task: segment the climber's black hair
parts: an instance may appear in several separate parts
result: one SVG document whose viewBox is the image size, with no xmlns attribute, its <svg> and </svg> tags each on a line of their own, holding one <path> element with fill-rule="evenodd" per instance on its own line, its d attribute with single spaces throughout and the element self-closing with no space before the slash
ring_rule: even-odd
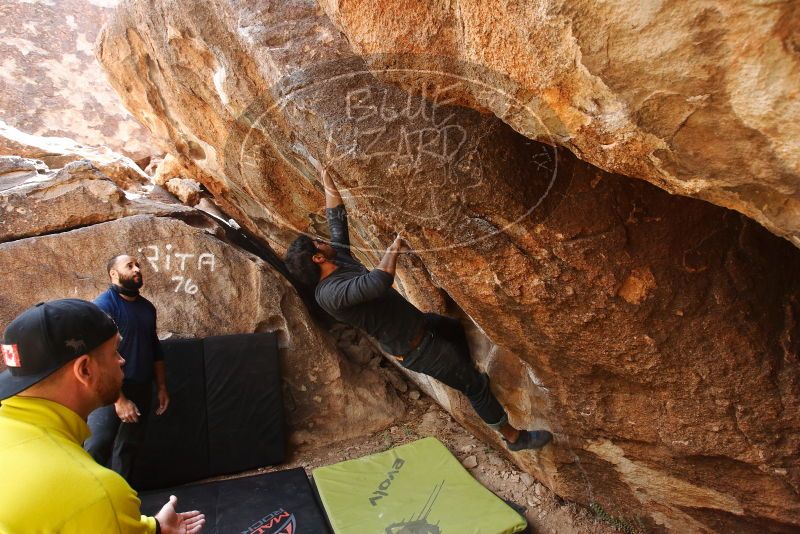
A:
<svg viewBox="0 0 800 534">
<path fill-rule="evenodd" d="M 313 261 L 312 257 L 319 252 L 316 247 L 313 239 L 305 235 L 301 235 L 292 242 L 287 251 L 285 259 L 285 264 L 290 273 L 299 281 L 310 287 L 315 287 L 319 281 L 320 277 L 320 266 Z"/>
</svg>

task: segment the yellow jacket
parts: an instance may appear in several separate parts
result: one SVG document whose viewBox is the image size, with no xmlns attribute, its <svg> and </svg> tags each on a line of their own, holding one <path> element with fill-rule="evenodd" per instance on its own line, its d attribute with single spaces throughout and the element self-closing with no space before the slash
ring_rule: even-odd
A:
<svg viewBox="0 0 800 534">
<path fill-rule="evenodd" d="M 85 421 L 71 410 L 55 402 L 39 398 L 16 396 L 2 401 L 0 408 L 0 534 L 65 533 L 87 534 L 98 533 L 155 533 L 156 527 L 155 518 L 140 515 L 140 502 L 136 493 L 120 475 L 97 464 L 81 445 L 91 433 Z"/>
</svg>

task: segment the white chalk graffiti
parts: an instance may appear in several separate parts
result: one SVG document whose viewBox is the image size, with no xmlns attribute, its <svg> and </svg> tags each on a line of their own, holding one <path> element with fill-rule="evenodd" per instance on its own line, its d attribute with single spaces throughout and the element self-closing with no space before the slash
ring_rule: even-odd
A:
<svg viewBox="0 0 800 534">
<path fill-rule="evenodd" d="M 178 275 L 171 278 L 172 281 L 177 281 L 178 283 L 174 291 L 175 293 L 180 292 L 182 285 L 185 292 L 189 294 L 196 294 L 199 289 L 197 285 L 189 278 L 186 278 L 183 276 Z"/>
<path fill-rule="evenodd" d="M 213 253 L 193 253 L 173 251 L 173 244 L 164 245 L 165 252 L 162 254 L 161 248 L 157 245 L 150 245 L 138 248 L 140 254 L 148 253 L 143 256 L 155 272 L 180 272 L 171 277 L 171 281 L 178 282 L 173 291 L 177 293 L 184 292 L 190 295 L 196 294 L 199 290 L 197 283 L 188 276 L 193 271 L 200 273 L 205 269 L 209 272 L 215 272 L 216 259 Z"/>
<path fill-rule="evenodd" d="M 480 139 L 474 135 L 485 135 L 490 132 L 469 128 L 471 123 L 459 117 L 456 96 L 466 91 L 459 81 L 450 85 L 425 84 L 411 94 L 386 86 L 362 86 L 347 92 L 343 104 L 347 119 L 330 130 L 325 152 L 327 161 L 334 161 L 338 158 L 355 159 L 371 164 L 376 161 L 386 173 L 387 181 L 366 182 L 347 189 L 348 196 L 383 205 L 385 210 L 403 209 L 403 218 L 410 223 L 424 225 L 430 228 L 451 228 L 463 223 L 469 215 L 465 208 L 468 204 L 467 199 L 485 184 Z M 430 197 L 430 202 L 396 203 L 385 187 L 399 186 L 422 197 Z M 447 201 L 437 201 L 437 195 L 441 195 Z"/>
<path fill-rule="evenodd" d="M 432 160 L 440 165 L 455 163 L 456 156 L 467 140 L 467 130 L 459 124 L 448 123 L 456 114 L 446 106 L 452 103 L 452 99 L 440 99 L 441 95 L 455 87 L 450 86 L 432 96 L 431 101 L 408 95 L 403 106 L 397 107 L 387 102 L 387 89 L 360 88 L 347 93 L 345 103 L 347 118 L 356 125 L 353 131 L 353 145 L 349 151 L 357 157 L 371 159 L 377 157 L 391 157 L 394 164 L 422 168 L 426 160 Z M 414 121 L 418 123 L 420 119 L 427 125 L 422 128 L 406 128 L 406 121 Z"/>
<path fill-rule="evenodd" d="M 456 114 L 446 107 L 457 102 L 455 98 L 445 96 L 449 91 L 459 89 L 461 84 L 456 83 L 443 88 L 437 86 L 432 89 L 423 87 L 420 95 L 407 94 L 405 106 L 398 107 L 389 101 L 390 96 L 387 89 L 368 87 L 351 90 L 346 95 L 346 108 L 347 118 L 358 123 L 375 116 L 386 122 L 394 121 L 398 119 L 417 119 L 421 118 L 436 127 L 444 126 Z M 445 115 L 440 114 L 439 110 L 444 111 Z"/>
</svg>

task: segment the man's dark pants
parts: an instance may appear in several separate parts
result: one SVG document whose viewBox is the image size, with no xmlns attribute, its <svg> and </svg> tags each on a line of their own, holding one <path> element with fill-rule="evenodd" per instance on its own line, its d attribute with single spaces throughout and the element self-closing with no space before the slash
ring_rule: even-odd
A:
<svg viewBox="0 0 800 534">
<path fill-rule="evenodd" d="M 498 427 L 508 420 L 505 411 L 491 392 L 487 375 L 479 373 L 475 368 L 471 359 L 464 329 L 458 320 L 436 314 L 425 314 L 427 331 L 420 345 L 405 356 L 401 363 L 407 369 L 430 376 L 463 393 L 467 396 L 478 415 L 490 426 Z"/>
<path fill-rule="evenodd" d="M 85 442 L 84 447 L 99 464 L 110 468 L 129 480 L 137 453 L 144 440 L 146 426 L 151 406 L 152 384 L 125 382 L 122 388 L 124 396 L 134 402 L 138 408 L 140 413 L 138 423 L 122 423 L 116 413 L 114 405 L 104 406 L 90 413 L 87 423 L 91 431 L 91 437 Z"/>
</svg>

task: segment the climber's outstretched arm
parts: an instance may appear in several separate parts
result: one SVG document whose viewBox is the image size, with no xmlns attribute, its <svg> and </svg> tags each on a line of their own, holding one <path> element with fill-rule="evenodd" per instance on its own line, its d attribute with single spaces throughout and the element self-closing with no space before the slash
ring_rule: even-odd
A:
<svg viewBox="0 0 800 534">
<path fill-rule="evenodd" d="M 326 216 L 331 237 L 331 244 L 339 253 L 353 258 L 350 249 L 348 224 L 346 211 L 343 201 L 333 180 L 326 166 L 320 166 L 318 167 L 325 191 L 326 209 Z"/>
<path fill-rule="evenodd" d="M 336 186 L 328 171 L 327 167 L 323 166 L 320 171 L 323 184 L 325 191 L 326 208 L 334 208 L 344 204 Z"/>
</svg>

